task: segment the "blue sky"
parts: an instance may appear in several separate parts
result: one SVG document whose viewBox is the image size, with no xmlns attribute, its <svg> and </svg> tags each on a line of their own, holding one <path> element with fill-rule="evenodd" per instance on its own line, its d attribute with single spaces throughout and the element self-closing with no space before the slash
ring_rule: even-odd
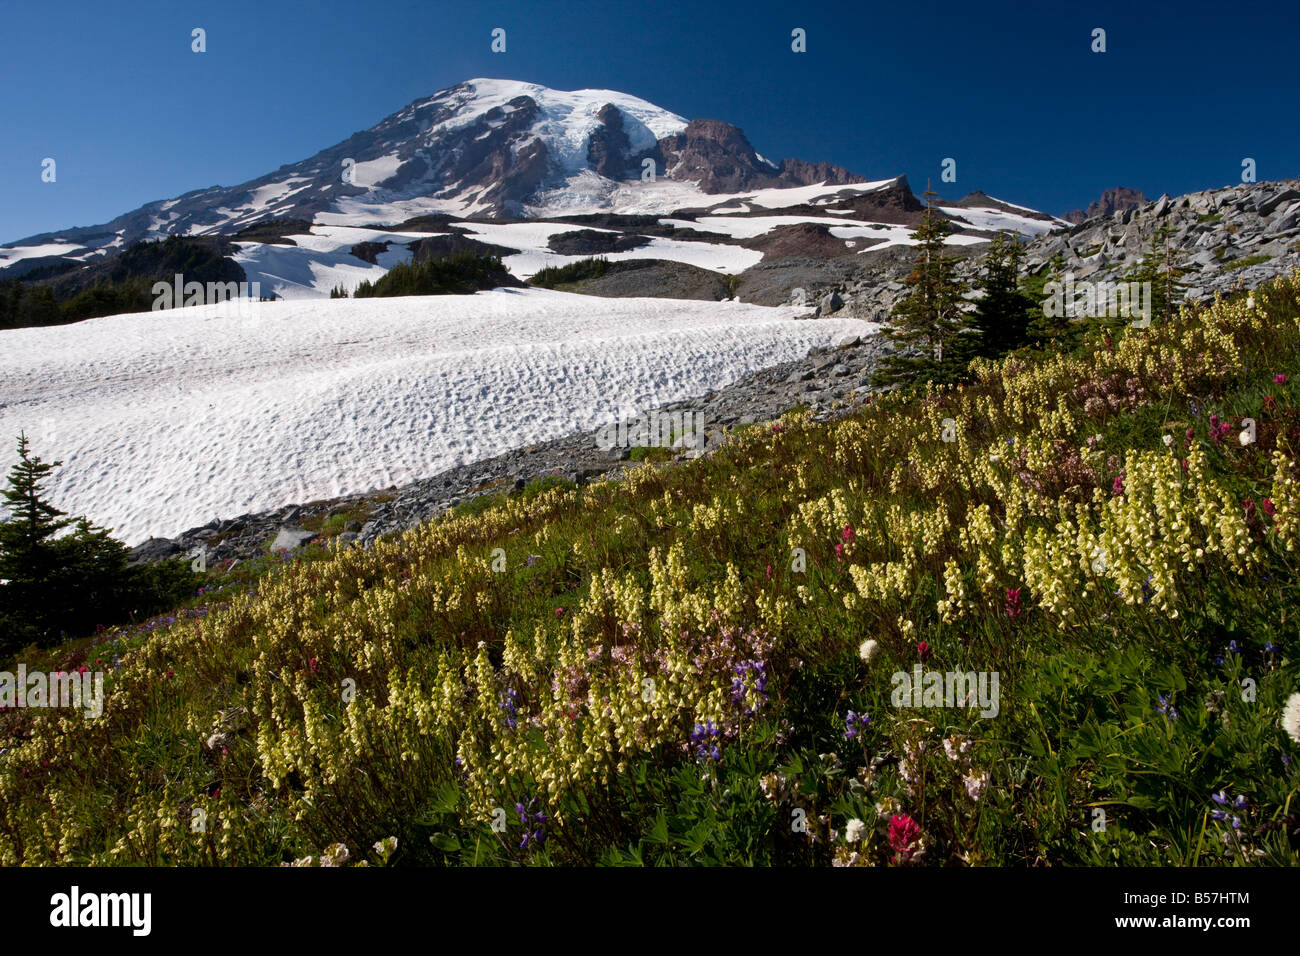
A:
<svg viewBox="0 0 1300 956">
<path fill-rule="evenodd" d="M 472 76 L 506 77 L 564 89 L 595 87 L 623 90 L 690 118 L 719 118 L 740 126 L 763 155 L 835 162 L 872 179 L 905 173 L 919 194 L 947 156 L 957 160 L 957 182 L 937 185 L 947 199 L 975 190 L 1060 215 L 1115 185 L 1174 194 L 1239 182 L 1243 157 L 1256 159 L 1259 180 L 1300 177 L 1300 124 L 1295 123 L 1299 24 L 1292 3 L 1210 4 L 1205 2 L 1048 4 L 1029 2 L 786 3 L 724 0 L 441 2 L 434 0 L 77 2 L 0 2 L 0 211 L 0 243 L 51 230 L 100 223 L 139 205 L 202 187 L 240 183 L 306 157 L 420 98 Z M 807 30 L 807 53 L 792 53 L 789 34 L 795 26 Z M 207 30 L 207 53 L 191 53 L 190 30 Z M 492 28 L 507 29 L 506 53 L 489 51 Z M 40 181 L 44 157 L 57 159 L 57 183 Z M 1090 52 L 1094 27 L 1106 29 L 1107 52 Z"/>
</svg>

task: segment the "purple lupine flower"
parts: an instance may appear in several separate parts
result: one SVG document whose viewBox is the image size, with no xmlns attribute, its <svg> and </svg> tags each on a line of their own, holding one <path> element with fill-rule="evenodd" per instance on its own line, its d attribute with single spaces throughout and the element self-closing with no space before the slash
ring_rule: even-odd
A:
<svg viewBox="0 0 1300 956">
<path fill-rule="evenodd" d="M 845 739 L 848 740 L 856 739 L 861 733 L 867 729 L 871 722 L 870 716 L 866 712 L 859 714 L 851 710 L 846 714 L 846 722 Z"/>
<path fill-rule="evenodd" d="M 1171 703 L 1171 695 L 1158 695 L 1157 712 L 1165 716 L 1169 720 L 1176 720 L 1178 717 L 1178 713 Z"/>
<path fill-rule="evenodd" d="M 718 740 L 719 732 L 716 723 L 711 719 L 701 723 L 695 723 L 690 740 L 695 746 L 697 758 L 703 760 L 720 760 L 720 750 L 718 746 Z"/>
<path fill-rule="evenodd" d="M 745 711 L 746 717 L 753 714 L 768 700 L 767 677 L 763 660 L 745 660 L 735 667 L 731 691 L 733 703 L 738 706 L 743 706 L 752 699 Z"/>
<path fill-rule="evenodd" d="M 517 728 L 517 703 L 518 693 L 515 689 L 511 688 L 499 697 L 500 707 L 506 714 L 506 724 L 512 730 Z"/>
</svg>

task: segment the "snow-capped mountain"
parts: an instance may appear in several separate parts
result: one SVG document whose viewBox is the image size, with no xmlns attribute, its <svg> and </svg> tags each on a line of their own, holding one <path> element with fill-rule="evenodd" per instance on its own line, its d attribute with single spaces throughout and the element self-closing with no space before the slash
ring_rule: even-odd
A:
<svg viewBox="0 0 1300 956">
<path fill-rule="evenodd" d="M 922 208 L 902 176 L 870 182 L 836 165 L 788 159 L 775 162 L 759 154 L 739 128 L 717 120 L 689 120 L 632 95 L 610 90 L 558 91 L 527 82 L 474 78 L 411 104 L 373 126 L 313 156 L 241 185 L 203 189 L 141 207 L 106 224 L 38 235 L 0 248 L 0 275 L 17 275 L 42 266 L 93 262 L 136 242 L 172 236 L 223 236 L 237 240 L 235 260 L 267 292 L 286 297 L 322 295 L 339 283 L 349 288 L 411 257 L 411 244 L 449 231 L 494 244 L 517 258 L 506 265 L 523 278 L 540 268 L 582 257 L 559 253 L 553 240 L 576 226 L 533 222 L 580 216 L 671 217 L 671 228 L 650 220 L 583 224 L 597 231 L 635 231 L 637 240 L 611 257 L 665 259 L 725 272 L 740 272 L 764 258 L 762 235 L 789 226 L 819 229 L 819 255 L 849 255 L 904 243 Z M 977 194 L 981 200 L 974 209 L 969 198 L 943 207 L 958 227 L 956 241 L 981 241 L 998 228 L 1036 235 L 1060 225 L 1056 219 Z"/>
</svg>

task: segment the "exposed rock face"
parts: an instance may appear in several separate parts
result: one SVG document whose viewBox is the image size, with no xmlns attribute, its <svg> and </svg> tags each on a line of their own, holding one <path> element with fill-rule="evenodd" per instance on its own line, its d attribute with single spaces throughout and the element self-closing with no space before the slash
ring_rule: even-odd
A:
<svg viewBox="0 0 1300 956">
<path fill-rule="evenodd" d="M 640 176 L 642 169 L 642 161 L 647 157 L 655 160 L 656 170 L 662 170 L 664 166 L 662 155 L 657 147 L 652 150 L 636 153 L 626 132 L 622 112 L 612 104 L 605 104 L 596 116 L 602 124 L 589 138 L 587 152 L 588 163 L 593 171 L 610 179 L 619 180 Z"/>
<path fill-rule="evenodd" d="M 828 225 L 817 223 L 796 223 L 777 227 L 764 235 L 742 242 L 746 247 L 761 250 L 767 259 L 777 259 L 801 256 L 819 256 L 832 257 L 852 254 L 853 250 L 841 239 L 831 236 Z"/>
<path fill-rule="evenodd" d="M 851 208 L 854 212 L 851 218 L 874 222 L 915 225 L 922 221 L 925 205 L 914 195 L 906 177 L 900 175 L 889 185 L 848 199 L 837 204 L 838 208 Z"/>
<path fill-rule="evenodd" d="M 484 242 L 455 232 L 444 235 L 431 236 L 409 243 L 414 263 L 430 259 L 441 259 L 463 253 L 471 253 L 477 255 L 489 255 L 506 256 L 518 253 L 520 250 Z"/>
<path fill-rule="evenodd" d="M 1084 210 L 1073 210 L 1060 218 L 1077 225 L 1098 216 L 1109 216 L 1117 212 L 1137 208 L 1148 201 L 1140 191 L 1121 186 L 1105 190 L 1099 200 L 1094 201 Z"/>
<path fill-rule="evenodd" d="M 775 166 L 762 160 L 739 128 L 718 120 L 692 120 L 683 132 L 662 138 L 659 143 L 667 174 L 675 180 L 695 182 L 707 193 L 728 193 L 754 189 L 812 185 L 822 182 L 849 184 L 868 181 L 837 166 L 825 163 L 815 164 L 789 159 Z"/>
<path fill-rule="evenodd" d="M 648 244 L 649 239 L 644 236 L 623 234 L 593 230 L 579 230 L 551 236 L 548 241 L 549 248 L 558 254 L 571 255 L 592 256 L 635 249 Z"/>
</svg>

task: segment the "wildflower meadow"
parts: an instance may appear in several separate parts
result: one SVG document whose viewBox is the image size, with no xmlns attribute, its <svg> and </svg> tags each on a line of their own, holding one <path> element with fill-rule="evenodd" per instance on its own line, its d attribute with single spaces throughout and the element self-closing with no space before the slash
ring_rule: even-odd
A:
<svg viewBox="0 0 1300 956">
<path fill-rule="evenodd" d="M 143 627 L 113 629 L 73 645 L 19 655 L 28 667 L 105 669 L 103 714 L 7 707 L 0 711 L 0 864 L 163 865 L 1293 865 L 1300 861 L 1300 602 L 1295 571 L 1300 537 L 1299 274 L 1258 289 L 1060 354 L 1026 352 L 974 363 L 972 384 L 851 397 L 829 423 L 795 412 L 778 423 L 734 428 L 723 445 L 691 461 L 648 462 L 617 482 L 540 482 L 361 549 L 314 546 L 230 571 L 213 568 L 205 594 Z"/>
</svg>

